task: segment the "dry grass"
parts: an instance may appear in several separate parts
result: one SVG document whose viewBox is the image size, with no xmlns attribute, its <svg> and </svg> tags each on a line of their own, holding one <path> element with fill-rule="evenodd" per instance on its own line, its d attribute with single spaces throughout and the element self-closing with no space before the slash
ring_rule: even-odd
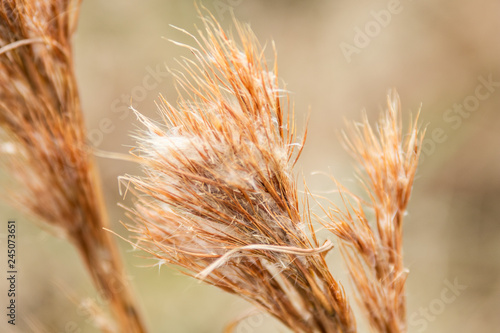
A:
<svg viewBox="0 0 500 333">
<path fill-rule="evenodd" d="M 330 221 L 323 224 L 342 240 L 342 249 L 350 274 L 358 293 L 358 301 L 373 329 L 378 332 L 407 332 L 405 284 L 408 273 L 404 266 L 402 246 L 403 238 L 403 221 L 410 196 L 417 167 L 420 148 L 425 131 L 420 131 L 417 125 L 418 116 L 411 124 L 403 137 L 400 101 L 396 93 L 392 92 L 388 97 L 388 109 L 381 116 L 376 128 L 372 128 L 365 114 L 362 123 L 348 123 L 348 130 L 343 135 L 346 146 L 361 167 L 360 179 L 366 193 L 367 201 L 338 185 L 345 206 L 339 208 L 332 204 L 324 209 Z"/>
<path fill-rule="evenodd" d="M 278 85 L 277 68 L 268 69 L 262 49 L 249 29 L 236 23 L 238 41 L 224 33 L 214 20 L 204 19 L 204 30 L 196 40 L 197 48 L 181 45 L 192 51 L 195 61 L 184 59 L 182 65 L 184 72 L 175 72 L 179 90 L 178 106 L 174 107 L 162 98 L 159 106 L 164 123 L 159 124 L 138 114 L 146 130 L 138 136 L 139 146 L 135 154 L 145 173 L 145 177 L 125 176 L 122 182 L 134 184 L 130 190 L 136 195 L 137 204 L 128 212 L 137 223 L 128 228 L 137 234 L 138 245 L 156 256 L 160 262 L 184 267 L 186 273 L 231 293 L 237 294 L 278 318 L 295 332 L 354 332 L 355 324 L 342 288 L 332 276 L 323 257 L 332 246 L 329 241 L 322 244 L 316 239 L 306 204 L 300 204 L 292 168 L 304 144 L 296 141 L 293 120 L 286 91 Z"/>
<path fill-rule="evenodd" d="M 171 264 L 184 268 L 183 272 L 246 299 L 273 315 L 295 332 L 356 332 L 355 321 L 342 287 L 332 276 L 324 258 L 331 245 L 329 241 L 322 244 L 317 239 L 308 203 L 300 204 L 292 168 L 305 144 L 296 140 L 292 110 L 286 90 L 279 84 L 276 64 L 270 72 L 264 59 L 264 52 L 249 29 L 236 22 L 237 39 L 225 33 L 213 18 L 204 18 L 204 30 L 198 30 L 199 37 L 192 36 L 197 47 L 178 44 L 191 50 L 194 59 L 182 59 L 182 71 L 174 72 L 179 95 L 177 108 L 161 97 L 159 105 L 162 123 L 157 123 L 136 112 L 145 129 L 137 135 L 138 147 L 132 152 L 143 168 L 144 176 L 123 176 L 122 181 L 137 199 L 134 208 L 128 208 L 129 215 L 136 223 L 126 227 L 136 234 L 137 246 L 155 256 L 160 264 Z M 364 185 L 371 201 L 365 202 L 340 187 L 345 204 L 342 210 L 332 205 L 324 209 L 331 221 L 320 221 L 342 241 L 342 248 L 362 306 L 372 327 L 378 332 L 405 332 L 406 328 L 404 284 L 407 274 L 402 261 L 402 222 L 414 179 L 422 136 L 413 124 L 402 142 L 399 100 L 395 94 L 389 97 L 389 108 L 380 121 L 377 134 L 370 126 L 365 117 L 363 124 L 353 124 L 345 137 L 347 146 L 367 173 Z M 372 229 L 362 207 L 374 209 L 376 228 Z"/>
<path fill-rule="evenodd" d="M 137 134 L 138 147 L 131 153 L 143 168 L 144 176 L 126 175 L 120 179 L 135 199 L 134 207 L 126 208 L 134 223 L 126 226 L 134 234 L 136 246 L 152 254 L 160 264 L 174 264 L 188 275 L 242 297 L 278 319 L 295 332 L 356 332 L 356 321 L 342 286 L 333 276 L 324 258 L 334 243 L 319 240 L 309 204 L 309 194 L 300 201 L 293 168 L 304 146 L 305 138 L 297 140 L 292 107 L 285 87 L 279 82 L 277 66 L 268 69 L 264 51 L 249 28 L 235 22 L 236 35 L 226 34 L 212 16 L 203 20 L 204 26 L 193 39 L 197 47 L 179 44 L 191 51 L 193 58 L 181 61 L 182 71 L 174 72 L 179 96 L 176 107 L 161 97 L 159 105 L 162 122 L 156 122 L 135 112 L 145 129 Z M 72 60 L 71 36 L 76 26 L 79 1 L 18 1 L 2 1 L 0 11 L 0 123 L 5 140 L 1 147 L 7 163 L 24 191 L 16 196 L 20 206 L 63 233 L 78 249 L 96 285 L 109 300 L 120 332 L 145 332 L 129 290 L 115 245 L 104 230 L 108 225 L 93 159 L 85 142 L 85 133 Z M 405 282 L 408 273 L 403 264 L 402 243 L 403 222 L 414 179 L 423 136 L 414 120 L 403 136 L 399 98 L 393 92 L 388 98 L 388 108 L 374 130 L 364 116 L 363 122 L 350 124 L 344 139 L 347 147 L 361 167 L 360 175 L 367 199 L 356 196 L 338 184 L 344 206 L 338 207 L 330 202 L 323 208 L 327 218 L 317 220 L 338 238 L 362 309 L 373 330 L 379 332 L 406 332 Z M 87 307 L 102 324 L 102 331 L 113 331 L 92 302 Z M 29 323 L 34 330 L 39 326 L 36 318 Z"/>
<path fill-rule="evenodd" d="M 45 0 L 39 1 L 5 0 L 0 3 L 0 123 L 4 141 L 2 145 L 3 155 L 12 173 L 19 182 L 18 187 L 23 189 L 23 193 L 14 193 L 19 206 L 62 232 L 78 249 L 98 289 L 109 300 L 121 332 L 144 332 L 142 325 L 123 272 L 122 264 L 114 243 L 103 229 L 108 223 L 94 163 L 86 145 L 86 139 L 72 57 L 71 37 L 76 27 L 80 1 Z"/>
</svg>

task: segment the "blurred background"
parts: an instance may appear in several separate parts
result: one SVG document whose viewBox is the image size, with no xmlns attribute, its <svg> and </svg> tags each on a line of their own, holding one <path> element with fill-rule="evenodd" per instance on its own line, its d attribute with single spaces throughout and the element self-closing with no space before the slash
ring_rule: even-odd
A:
<svg viewBox="0 0 500 333">
<path fill-rule="evenodd" d="M 410 271 L 408 282 L 409 332 L 495 332 L 500 326 L 500 50 L 500 2 L 491 0 L 466 1 L 437 0 L 333 1 L 321 0 L 200 0 L 228 30 L 232 28 L 231 10 L 239 20 L 250 24 L 262 44 L 274 40 L 277 48 L 280 76 L 291 90 L 300 129 L 304 127 L 310 109 L 309 136 L 296 173 L 304 175 L 312 192 L 328 195 L 335 186 L 320 172 L 333 175 L 352 190 L 359 191 L 353 172 L 353 163 L 340 144 L 336 133 L 343 128 L 343 119 L 359 120 L 363 109 L 373 121 L 385 106 L 387 89 L 394 87 L 399 92 L 405 114 L 422 109 L 421 121 L 429 125 L 405 228 L 405 262 Z M 75 37 L 76 65 L 90 143 L 100 150 L 127 153 L 133 143 L 128 134 L 139 125 L 127 108 L 130 104 L 150 117 L 157 117 L 154 102 L 160 92 L 171 101 L 175 101 L 172 79 L 166 72 L 165 66 L 177 68 L 176 59 L 190 54 L 165 39 L 191 43 L 188 37 L 168 25 L 174 25 L 193 32 L 200 21 L 193 1 L 151 0 L 147 1 L 85 0 L 82 7 L 79 28 Z M 0 332 L 32 332 L 29 322 L 50 332 L 97 332 L 86 314 L 78 309 L 78 302 L 86 298 L 100 302 L 77 255 L 71 246 L 47 232 L 12 207 L 1 204 L 1 219 L 15 218 L 18 222 L 19 284 L 19 324 L 14 331 L 1 320 Z M 232 320 L 252 309 L 251 305 L 212 287 L 200 284 L 166 267 L 158 268 L 117 238 L 151 332 L 207 333 L 220 332 Z M 118 192 L 117 176 L 127 173 L 138 174 L 138 168 L 131 163 L 98 158 L 113 230 L 122 235 L 127 233 L 118 221 L 125 219 L 117 203 L 124 202 Z M 236 332 L 289 332 L 269 316 L 257 315 L 242 322 Z M 348 279 L 342 263 L 333 252 L 331 258 L 334 276 L 348 286 Z M 0 285 L 3 300 L 6 286 L 2 277 Z M 6 230 L 0 230 L 3 245 Z M 361 322 L 360 333 L 368 330 Z"/>
</svg>

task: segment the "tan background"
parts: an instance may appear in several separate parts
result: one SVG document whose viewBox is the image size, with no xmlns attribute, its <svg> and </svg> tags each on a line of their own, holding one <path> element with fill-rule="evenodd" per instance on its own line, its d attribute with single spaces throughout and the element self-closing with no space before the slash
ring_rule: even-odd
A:
<svg viewBox="0 0 500 333">
<path fill-rule="evenodd" d="M 351 188 L 356 189 L 351 162 L 334 134 L 343 126 L 343 118 L 358 119 L 364 108 L 373 120 L 384 105 L 387 88 L 396 87 L 400 94 L 404 111 L 415 111 L 422 105 L 422 119 L 429 127 L 424 160 L 420 167 L 405 229 L 405 260 L 410 270 L 408 285 L 408 310 L 413 319 L 409 332 L 492 332 L 500 326 L 500 167 L 500 87 L 494 87 L 487 98 L 454 129 L 444 118 L 447 109 L 473 95 L 482 78 L 500 82 L 500 1 L 402 0 L 386 25 L 348 62 L 340 47 L 343 42 L 353 45 L 356 29 L 374 24 L 374 13 L 389 9 L 391 1 L 201 0 L 227 28 L 232 25 L 227 8 L 232 7 L 237 18 L 250 24 L 261 41 L 275 40 L 279 56 L 280 75 L 295 99 L 299 123 L 303 125 L 309 107 L 311 111 L 308 142 L 296 172 L 303 173 L 311 189 L 318 193 L 326 193 L 334 188 L 325 176 L 311 175 L 315 170 L 332 174 Z M 160 92 L 175 102 L 171 77 L 160 77 L 160 83 L 152 89 L 142 89 L 144 77 L 158 66 L 177 67 L 174 59 L 188 54 L 161 37 L 188 42 L 188 38 L 168 25 L 172 24 L 194 32 L 194 24 L 199 24 L 193 1 L 88 1 L 83 4 L 79 29 L 75 38 L 76 62 L 87 126 L 97 144 L 99 125 L 105 127 L 98 149 L 126 153 L 133 142 L 127 134 L 137 126 L 134 115 L 116 109 L 129 105 L 131 93 L 135 93 L 134 105 L 143 113 L 155 117 L 154 100 Z M 79 300 L 88 297 L 98 300 L 78 257 L 68 244 L 48 234 L 11 207 L 2 205 L 1 221 L 14 217 L 18 222 L 20 271 L 18 320 L 29 320 L 51 332 L 95 332 L 86 315 L 78 311 L 63 290 L 69 289 Z M 143 267 L 154 263 L 141 258 L 124 241 L 119 241 L 151 332 L 220 332 L 227 323 L 252 307 L 237 298 L 198 283 L 167 268 Z M 122 202 L 118 193 L 117 176 L 124 173 L 138 173 L 136 166 L 124 162 L 98 159 L 113 229 L 125 236 L 125 231 L 118 221 L 124 217 L 115 203 Z M 257 316 L 241 325 L 238 332 L 288 332 L 274 320 Z M 452 302 L 439 301 L 447 283 L 456 280 L 467 287 Z M 345 269 L 333 253 L 334 275 L 346 282 Z M 5 278 L 0 275 L 0 300 L 5 299 Z M 4 271 L 5 252 L 3 244 L 0 253 L 0 268 Z M 25 322 L 15 332 L 31 332 Z M 422 311 L 430 307 L 430 318 L 423 320 Z M 5 331 L 5 317 L 2 313 L 0 331 Z"/>
</svg>

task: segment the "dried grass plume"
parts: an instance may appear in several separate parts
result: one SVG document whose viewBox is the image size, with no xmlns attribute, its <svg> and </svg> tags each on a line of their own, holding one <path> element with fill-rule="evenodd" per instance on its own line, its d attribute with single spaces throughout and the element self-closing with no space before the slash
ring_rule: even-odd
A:
<svg viewBox="0 0 500 333">
<path fill-rule="evenodd" d="M 403 263 L 403 222 L 412 189 L 425 130 L 418 128 L 418 116 L 411 121 L 407 131 L 403 135 L 400 99 L 393 90 L 387 97 L 388 108 L 382 113 L 376 128 L 371 127 L 365 114 L 361 123 L 348 123 L 347 131 L 342 134 L 348 150 L 360 165 L 359 176 L 366 195 L 366 200 L 350 192 L 338 183 L 344 206 L 340 207 L 331 204 L 324 209 L 330 220 L 323 224 L 329 229 L 342 241 L 341 246 L 352 280 L 357 291 L 360 306 L 375 332 L 407 332 L 405 284 L 408 272 Z"/>
<path fill-rule="evenodd" d="M 237 35 L 226 34 L 215 20 L 205 17 L 203 27 L 193 39 L 197 47 L 180 44 L 191 51 L 193 58 L 182 60 L 182 72 L 174 72 L 179 92 L 177 107 L 162 98 L 159 105 L 162 122 L 158 123 L 136 113 L 146 129 L 137 135 L 138 147 L 133 152 L 143 168 L 144 176 L 125 175 L 121 180 L 135 196 L 136 204 L 127 210 L 136 223 L 127 227 L 136 234 L 137 245 L 154 255 L 159 261 L 184 268 L 186 273 L 229 292 L 240 296 L 276 317 L 295 332 L 355 332 L 355 321 L 341 285 L 332 277 L 324 258 L 333 245 L 328 241 L 321 243 L 315 236 L 307 205 L 300 202 L 292 169 L 303 147 L 304 140 L 297 141 L 292 112 L 286 90 L 279 84 L 277 67 L 268 68 L 263 50 L 248 27 L 235 22 Z"/>
<path fill-rule="evenodd" d="M 121 332 L 144 332 L 143 326 L 124 275 L 122 264 L 114 242 L 103 228 L 108 225 L 99 182 L 92 156 L 86 144 L 86 137 L 73 65 L 71 37 L 76 28 L 80 1 L 74 0 L 5 0 L 0 2 L 0 132 L 2 139 L 2 159 L 18 182 L 17 186 L 20 190 L 13 195 L 18 206 L 60 231 L 79 251 L 97 287 L 110 302 L 111 308 Z"/>
</svg>

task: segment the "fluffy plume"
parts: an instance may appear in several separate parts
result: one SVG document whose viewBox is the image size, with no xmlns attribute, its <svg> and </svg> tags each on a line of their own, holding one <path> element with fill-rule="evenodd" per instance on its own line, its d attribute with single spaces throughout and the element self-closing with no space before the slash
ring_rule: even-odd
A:
<svg viewBox="0 0 500 333">
<path fill-rule="evenodd" d="M 125 280 L 120 259 L 113 242 L 102 227 L 108 226 L 94 164 L 85 143 L 85 134 L 72 59 L 71 37 L 76 27 L 80 1 L 46 0 L 35 1 L 21 0 L 5 0 L 0 3 L 0 119 L 1 133 L 4 140 L 2 155 L 19 183 L 17 187 L 22 189 L 23 193 L 16 193 L 16 200 L 21 207 L 50 225 L 59 229 L 79 250 L 97 286 L 109 300 L 123 332 L 143 332 L 142 326 Z"/>
<path fill-rule="evenodd" d="M 330 221 L 324 225 L 343 241 L 342 249 L 351 276 L 358 293 L 360 305 L 374 330 L 378 332 L 406 332 L 405 282 L 408 273 L 403 264 L 402 242 L 403 238 L 403 221 L 410 196 L 417 167 L 424 131 L 420 131 L 417 125 L 418 116 L 410 125 L 407 132 L 402 136 L 402 125 L 399 96 L 393 91 L 388 97 L 388 108 L 381 116 L 376 129 L 371 127 L 365 114 L 362 123 L 348 123 L 348 129 L 343 136 L 347 147 L 361 167 L 360 175 L 368 200 L 364 200 L 338 185 L 345 207 L 338 208 L 332 204 L 326 211 Z"/>
<path fill-rule="evenodd" d="M 194 37 L 197 47 L 182 45 L 192 52 L 194 60 L 186 59 L 182 62 L 183 72 L 174 72 L 179 90 L 178 104 L 174 107 L 162 97 L 159 107 L 163 121 L 159 124 L 136 113 L 146 129 L 138 135 L 138 148 L 133 152 L 143 168 L 144 177 L 125 175 L 122 180 L 136 196 L 135 208 L 129 208 L 129 214 L 136 223 L 127 227 L 136 234 L 138 246 L 153 254 L 159 261 L 183 267 L 186 273 L 231 293 L 237 294 L 273 315 L 296 332 L 353 332 L 356 327 L 342 288 L 332 276 L 323 258 L 332 245 L 329 241 L 322 244 L 316 239 L 307 208 L 300 204 L 292 168 L 302 149 L 303 142 L 297 142 L 287 92 L 279 86 L 276 66 L 271 70 L 267 67 L 263 51 L 249 28 L 236 23 L 238 41 L 231 35 L 226 35 L 214 19 L 204 19 L 204 30 Z M 301 206 L 307 214 L 301 215 Z"/>
</svg>

